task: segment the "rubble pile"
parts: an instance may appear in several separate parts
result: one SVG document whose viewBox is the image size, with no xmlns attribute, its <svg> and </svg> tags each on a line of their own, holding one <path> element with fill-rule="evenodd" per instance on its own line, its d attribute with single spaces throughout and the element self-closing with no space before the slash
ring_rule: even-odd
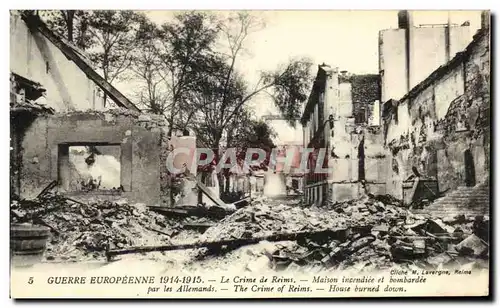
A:
<svg viewBox="0 0 500 308">
<path fill-rule="evenodd" d="M 295 204 L 290 205 L 280 204 L 264 199 L 259 199 L 218 221 L 204 217 L 184 216 L 180 219 L 173 219 L 170 214 L 155 212 L 140 204 L 129 204 L 125 201 L 92 201 L 86 204 L 54 193 L 44 193 L 33 200 L 13 201 L 11 205 L 11 223 L 21 223 L 26 222 L 48 226 L 52 230 L 45 257 L 49 260 L 73 260 L 78 261 L 108 257 L 107 249 L 118 250 L 135 246 L 168 246 L 168 250 L 157 255 L 176 264 L 180 262 L 188 266 L 208 268 L 225 267 L 236 264 L 244 271 L 335 271 L 339 270 L 372 271 L 397 267 L 435 269 L 446 267 L 487 267 L 489 250 L 489 216 L 472 217 L 461 215 L 440 219 L 413 213 L 402 206 L 400 201 L 388 196 L 366 196 L 360 199 L 332 204 L 322 207 L 302 207 Z"/>
<path fill-rule="evenodd" d="M 110 248 L 123 248 L 131 246 L 152 245 L 163 244 L 176 234 L 181 227 L 181 223 L 168 221 L 163 215 L 149 211 L 143 204 L 129 204 L 124 200 L 114 202 L 102 200 L 98 200 L 85 203 L 63 197 L 54 193 L 50 193 L 33 200 L 13 201 L 11 208 L 12 223 L 32 223 L 48 226 L 51 230 L 51 237 L 48 242 L 45 257 L 49 260 L 81 260 L 103 258 L 108 244 Z"/>
<path fill-rule="evenodd" d="M 272 205 L 262 202 L 251 205 L 237 211 L 206 231 L 199 241 L 212 241 L 258 237 L 279 233 L 289 233 L 343 228 L 348 229 L 344 236 L 298 239 L 294 245 L 280 245 L 281 241 L 274 244 L 274 250 L 267 249 L 266 255 L 270 267 L 275 270 L 349 270 L 366 271 L 379 270 L 396 267 L 435 269 L 450 266 L 476 266 L 483 267 L 487 266 L 489 245 L 488 241 L 489 217 L 478 216 L 470 218 L 460 215 L 445 220 L 433 219 L 413 213 L 402 207 L 400 201 L 386 196 L 368 196 L 361 199 L 332 204 L 326 208 L 305 208 L 283 205 Z M 254 261 L 248 259 L 249 264 Z"/>
<path fill-rule="evenodd" d="M 382 202 L 380 198 L 371 197 L 342 203 L 337 203 L 334 207 L 337 212 L 349 216 L 352 222 L 350 235 L 344 239 L 330 239 L 321 242 L 313 241 L 298 242 L 294 248 L 278 249 L 272 254 L 273 266 L 277 269 L 296 269 L 304 267 L 308 270 L 315 268 L 326 268 L 330 270 L 349 270 L 368 271 L 379 270 L 401 266 L 409 268 L 417 268 L 435 269 L 445 267 L 479 266 L 486 267 L 487 263 L 489 246 L 488 241 L 489 217 L 480 216 L 473 218 L 467 218 L 462 214 L 444 221 L 414 214 L 408 210 L 402 208 L 397 200 L 385 199 L 386 203 Z M 356 227 L 364 224 L 365 229 L 356 229 Z"/>
<path fill-rule="evenodd" d="M 278 233 L 288 233 L 308 231 L 318 231 L 328 229 L 339 229 L 348 227 L 348 217 L 340 214 L 332 210 L 328 211 L 318 209 L 302 208 L 283 204 L 273 205 L 260 201 L 240 209 L 228 216 L 212 227 L 206 230 L 204 234 L 201 236 L 200 241 L 216 241 L 267 236 Z"/>
<path fill-rule="evenodd" d="M 365 196 L 365 197 L 344 202 L 339 202 L 326 206 L 326 208 L 349 217 L 359 225 L 371 225 L 384 224 L 391 220 L 403 220 L 408 215 L 409 211 L 401 206 L 401 202 L 393 197 L 385 196 Z"/>
</svg>

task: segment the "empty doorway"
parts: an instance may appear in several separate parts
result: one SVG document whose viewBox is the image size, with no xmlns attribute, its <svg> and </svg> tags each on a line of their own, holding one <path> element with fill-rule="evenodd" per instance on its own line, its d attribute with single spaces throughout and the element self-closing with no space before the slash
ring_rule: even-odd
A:
<svg viewBox="0 0 500 308">
<path fill-rule="evenodd" d="M 474 186 L 475 186 L 476 182 L 475 175 L 475 168 L 474 163 L 473 156 L 469 148 L 464 153 L 465 176 L 465 185 L 469 187 Z"/>
</svg>

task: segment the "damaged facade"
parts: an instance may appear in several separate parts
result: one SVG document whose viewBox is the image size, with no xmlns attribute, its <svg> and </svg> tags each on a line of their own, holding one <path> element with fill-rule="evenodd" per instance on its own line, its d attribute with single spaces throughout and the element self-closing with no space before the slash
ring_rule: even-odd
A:
<svg viewBox="0 0 500 308">
<path fill-rule="evenodd" d="M 12 73 L 39 84 L 45 89 L 44 96 L 39 97 L 37 101 L 58 111 L 83 110 L 104 110 L 104 103 L 100 89 L 91 79 L 56 46 L 40 32 L 31 30 L 28 24 L 19 12 L 11 11 L 10 20 L 10 54 L 15 56 L 10 58 L 10 69 Z M 64 43 L 68 48 L 75 49 L 68 42 Z M 59 38 L 62 43 L 64 38 Z M 86 56 L 80 54 L 82 58 Z"/>
<path fill-rule="evenodd" d="M 22 143 L 23 147 L 20 194 L 24 198 L 34 198 L 40 191 L 40 187 L 46 187 L 51 181 L 58 181 L 59 191 L 82 199 L 92 197 L 119 197 L 146 203 L 159 203 L 161 194 L 160 185 L 160 167 L 162 159 L 159 151 L 164 127 L 162 120 L 154 124 L 149 116 L 139 115 L 126 115 L 111 111 L 107 112 L 85 112 L 59 113 L 52 116 L 38 117 L 25 133 Z"/>
<path fill-rule="evenodd" d="M 169 193 L 168 185 L 162 185 L 165 179 L 168 143 L 164 119 L 144 114 L 93 69 L 83 53 L 71 44 L 49 30 L 36 15 L 11 12 L 11 54 L 21 55 L 11 58 L 11 163 L 11 191 L 21 199 L 35 198 L 43 188 L 55 183 L 60 193 L 84 199 L 92 197 L 109 198 L 128 198 L 134 201 L 155 204 L 160 203 Z M 105 94 L 120 108 L 106 110 L 101 93 Z"/>
<path fill-rule="evenodd" d="M 393 162 L 388 174 L 388 192 L 397 197 L 403 197 L 401 187 L 403 181 L 410 176 L 412 167 L 425 177 L 436 180 L 439 192 L 453 190 L 460 186 L 475 186 L 476 184 L 488 182 L 490 166 L 490 102 L 489 85 L 490 79 L 489 28 L 483 28 L 475 35 L 473 40 L 463 51 L 458 53 L 451 61 L 440 67 L 398 101 L 388 101 L 384 106 L 384 126 L 385 142 Z"/>
<path fill-rule="evenodd" d="M 381 101 L 385 102 L 390 99 L 398 99 L 402 97 L 430 74 L 438 67 L 446 63 L 469 44 L 471 37 L 469 22 L 458 25 L 449 23 L 442 24 L 415 25 L 412 11 L 399 11 L 398 16 L 398 28 L 381 30 L 379 34 L 379 72 L 381 80 Z"/>
<path fill-rule="evenodd" d="M 490 105 L 489 86 L 490 74 L 488 14 L 483 14 L 483 26 L 470 43 L 468 22 L 461 25 L 413 25 L 410 12 L 402 11 L 399 15 L 399 28 L 380 31 L 380 75 L 366 76 L 351 76 L 325 65 L 319 67 L 314 86 L 302 118 L 304 130 L 304 147 L 327 148 L 328 174 L 307 174 L 305 181 L 305 198 L 308 203 L 336 202 L 359 197 L 362 193 L 381 194 L 390 194 L 408 204 L 423 199 L 435 199 L 442 196 L 443 192 L 487 182 L 490 168 L 489 158 L 490 144 Z M 442 44 L 429 44 L 424 41 L 431 39 L 443 40 Z M 313 155 L 309 169 L 316 164 Z M 487 208 L 487 201 L 485 196 L 483 206 Z M 421 48 L 422 44 L 430 48 Z"/>
<path fill-rule="evenodd" d="M 368 189 L 381 193 L 385 193 L 383 178 L 378 172 L 385 163 L 380 130 L 380 117 L 376 111 L 380 109 L 379 97 L 380 89 L 378 75 L 351 75 L 326 65 L 321 65 L 318 69 L 318 73 L 302 119 L 302 123 L 304 130 L 304 147 L 318 149 L 327 149 L 324 159 L 316 152 L 310 160 L 307 167 L 309 171 L 305 176 L 304 185 L 306 202 L 320 204 L 329 200 L 341 201 L 355 198 L 361 194 L 363 190 Z M 312 170 L 317 166 L 327 166 L 330 172 L 321 174 L 316 173 Z"/>
</svg>

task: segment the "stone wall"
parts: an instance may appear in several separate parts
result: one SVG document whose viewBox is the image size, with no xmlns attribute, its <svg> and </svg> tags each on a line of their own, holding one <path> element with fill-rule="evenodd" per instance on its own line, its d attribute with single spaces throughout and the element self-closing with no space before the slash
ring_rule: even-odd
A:
<svg viewBox="0 0 500 308">
<path fill-rule="evenodd" d="M 474 179 L 475 183 L 484 182 L 488 179 L 490 171 L 490 108 L 491 104 L 490 95 L 490 68 L 489 35 L 485 34 L 476 39 L 476 45 L 470 51 L 470 55 L 465 64 L 465 93 L 452 102 L 445 118 L 438 124 L 438 128 L 443 137 L 444 147 L 440 149 L 440 154 L 438 163 L 439 169 L 438 176 L 443 179 L 439 182 L 443 188 L 453 188 L 466 182 L 465 173 L 466 162 L 465 154 L 468 150 L 473 161 Z"/>
<path fill-rule="evenodd" d="M 387 192 L 400 198 L 402 181 L 411 175 L 413 166 L 424 176 L 438 180 L 440 191 L 457 188 L 457 186 L 480 182 L 486 179 L 489 173 L 490 123 L 489 115 L 490 109 L 489 83 L 490 75 L 489 52 L 489 32 L 481 31 L 475 37 L 472 43 L 447 64 L 434 71 L 429 77 L 402 98 L 395 111 L 390 112 L 390 117 L 385 119 L 385 143 L 388 149 L 389 170 L 387 182 Z M 472 170 L 472 181 L 466 174 Z M 464 170 L 467 164 L 469 171 Z"/>
<path fill-rule="evenodd" d="M 387 168 L 388 160 L 384 146 L 384 141 L 381 127 L 364 127 L 364 140 L 363 144 L 364 148 L 364 159 L 363 166 L 365 175 L 364 179 L 366 183 L 366 188 L 368 193 L 377 194 L 386 194 L 386 183 L 388 171 Z"/>
<path fill-rule="evenodd" d="M 121 111 L 95 112 L 84 112 L 62 113 L 51 116 L 38 117 L 31 126 L 27 129 L 22 142 L 21 161 L 21 179 L 20 192 L 22 198 L 34 198 L 46 185 L 55 180 L 61 184 L 61 172 L 64 172 L 63 161 L 65 161 L 65 147 L 97 144 L 102 145 L 120 145 L 120 176 L 121 190 L 111 192 L 89 191 L 68 191 L 64 193 L 78 199 L 101 198 L 127 198 L 133 202 L 141 202 L 150 205 L 155 205 L 160 202 L 163 188 L 162 165 L 166 161 L 165 156 L 167 152 L 162 150 L 164 143 L 162 142 L 165 126 L 162 120 L 153 116 L 143 114 L 139 115 Z"/>
<path fill-rule="evenodd" d="M 381 75 L 382 85 L 381 99 L 384 103 L 390 99 L 400 100 L 408 91 L 408 87 L 411 89 L 417 85 L 441 65 L 443 65 L 448 61 L 446 47 L 449 43 L 449 55 L 450 59 L 465 48 L 470 41 L 471 36 L 470 31 L 470 27 L 465 25 L 459 26 L 453 26 L 449 28 L 449 40 L 446 27 L 416 27 L 410 24 L 408 29 L 387 29 L 379 32 L 379 70 Z"/>
<path fill-rule="evenodd" d="M 47 91 L 45 96 L 37 101 L 62 112 L 73 110 L 85 110 L 89 109 L 100 110 L 104 109 L 103 99 L 99 94 L 99 89 L 74 62 L 70 60 L 54 45 L 40 33 L 32 33 L 16 11 L 10 11 L 10 70 L 15 73 L 21 76 L 40 83 Z"/>
</svg>

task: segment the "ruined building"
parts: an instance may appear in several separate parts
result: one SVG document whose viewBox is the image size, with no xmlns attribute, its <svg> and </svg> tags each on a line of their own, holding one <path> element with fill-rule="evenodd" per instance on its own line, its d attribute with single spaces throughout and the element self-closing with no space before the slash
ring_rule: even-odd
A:
<svg viewBox="0 0 500 308">
<path fill-rule="evenodd" d="M 408 198 L 404 196 L 401 187 L 411 174 L 413 169 L 423 176 L 435 180 L 438 193 L 453 191 L 461 187 L 488 186 L 490 167 L 490 36 L 488 22 L 489 14 L 483 14 L 483 26 L 464 50 L 456 54 L 450 61 L 436 69 L 431 74 L 398 100 L 390 100 L 383 105 L 384 137 L 388 155 L 391 159 L 391 167 L 387 175 L 387 191 L 395 196 Z M 475 204 L 481 207 L 483 201 L 488 201 L 484 198 Z M 469 190 L 468 194 L 472 197 L 475 193 Z M 455 202 L 457 206 L 461 202 Z"/>
<path fill-rule="evenodd" d="M 414 27 L 409 12 L 399 12 L 400 29 L 384 30 L 380 32 L 380 84 L 378 76 L 349 76 L 325 65 L 319 67 L 316 79 L 302 118 L 304 133 L 304 147 L 326 148 L 328 152 L 322 165 L 328 165 L 328 172 L 321 174 L 310 172 L 305 178 L 305 202 L 320 204 L 326 201 L 338 201 L 359 197 L 362 193 L 389 194 L 404 200 L 407 204 L 424 199 L 436 199 L 448 192 L 461 197 L 448 201 L 443 197 L 437 204 L 452 206 L 463 201 L 463 193 L 474 197 L 468 206 L 478 206 L 482 214 L 488 207 L 488 184 L 490 165 L 490 54 L 489 13 L 483 13 L 482 27 L 471 41 L 467 40 L 469 28 L 466 22 L 463 26 L 443 25 Z M 312 155 L 309 167 L 314 166 L 318 156 Z"/>
<path fill-rule="evenodd" d="M 457 52 L 461 51 L 469 44 L 471 36 L 469 23 L 465 22 L 461 25 L 452 24 L 448 20 L 448 24 L 433 24 L 415 25 L 412 11 L 399 11 L 398 16 L 398 28 L 381 30 L 379 34 L 379 70 L 381 81 L 381 102 L 385 102 L 390 99 L 398 99 L 402 97 L 437 68 L 451 60 Z"/>
<path fill-rule="evenodd" d="M 312 155 L 307 167 L 309 171 L 304 177 L 304 183 L 305 197 L 307 202 L 319 204 L 328 200 L 340 201 L 357 197 L 367 188 L 372 192 L 385 193 L 385 186 L 384 177 L 378 172 L 385 165 L 380 128 L 379 105 L 380 88 L 378 75 L 351 75 L 326 65 L 319 65 L 315 81 L 301 120 L 304 131 L 304 144 L 305 148 L 327 149 L 323 158 L 319 152 Z M 329 172 L 316 172 L 312 170 L 317 166 L 328 168 Z"/>
<path fill-rule="evenodd" d="M 142 113 L 139 109 L 95 71 L 84 53 L 60 36 L 49 30 L 36 14 L 12 11 L 10 17 L 11 69 L 11 191 L 13 195 L 22 198 L 34 198 L 46 187 L 56 188 L 60 192 L 78 198 L 128 198 L 133 201 L 154 204 L 160 202 L 167 189 L 161 180 L 165 178 L 166 145 L 164 124 L 163 120 Z M 119 108 L 107 110 L 102 99 L 104 92 Z"/>
</svg>

